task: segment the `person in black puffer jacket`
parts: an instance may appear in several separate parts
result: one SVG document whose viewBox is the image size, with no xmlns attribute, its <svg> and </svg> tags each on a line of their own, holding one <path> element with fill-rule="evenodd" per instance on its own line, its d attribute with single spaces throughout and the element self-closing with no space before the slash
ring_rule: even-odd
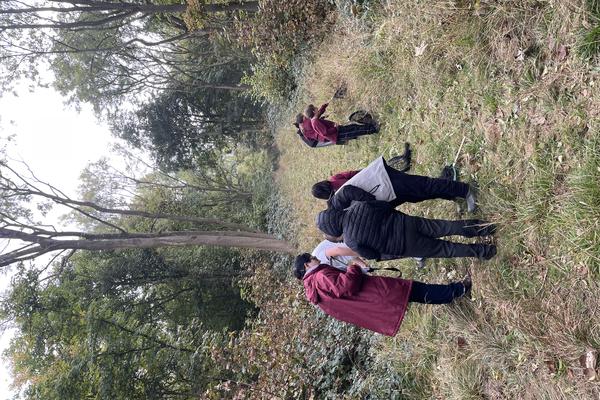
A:
<svg viewBox="0 0 600 400">
<path fill-rule="evenodd" d="M 492 235 L 495 231 L 495 226 L 476 219 L 451 221 L 421 218 L 408 215 L 393 209 L 389 203 L 384 201 L 362 201 L 354 203 L 344 210 L 331 208 L 318 214 L 317 219 L 317 226 L 323 233 L 336 237 L 343 236 L 345 244 L 366 259 L 387 260 L 408 257 L 444 258 L 459 257 L 474 257 L 487 260 L 492 258 L 496 253 L 496 245 L 457 243 L 438 239 L 445 236 L 456 235 L 471 237 Z"/>
</svg>

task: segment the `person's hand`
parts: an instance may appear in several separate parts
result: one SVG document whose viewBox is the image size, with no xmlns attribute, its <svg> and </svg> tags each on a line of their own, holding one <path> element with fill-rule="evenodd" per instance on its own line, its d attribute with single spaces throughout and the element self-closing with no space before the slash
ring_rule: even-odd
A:
<svg viewBox="0 0 600 400">
<path fill-rule="evenodd" d="M 351 264 L 357 265 L 357 266 L 365 268 L 369 268 L 368 264 L 361 258 L 360 257 L 356 257 L 351 260 Z"/>
</svg>

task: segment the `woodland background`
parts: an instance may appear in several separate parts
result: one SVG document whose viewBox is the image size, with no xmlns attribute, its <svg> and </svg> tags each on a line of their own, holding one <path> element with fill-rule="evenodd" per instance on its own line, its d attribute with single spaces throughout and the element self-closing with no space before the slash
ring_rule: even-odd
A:
<svg viewBox="0 0 600 400">
<path fill-rule="evenodd" d="M 0 267 L 16 269 L 9 292 L 1 299 L 0 314 L 4 326 L 19 330 L 6 354 L 24 399 L 141 398 L 309 398 L 428 399 L 599 398 L 596 355 L 600 347 L 598 309 L 600 266 L 600 186 L 599 95 L 600 7 L 598 0 L 356 1 L 262 1 L 232 2 L 136 0 L 8 0 L 0 3 L 0 88 L 8 93 L 21 78 L 35 85 L 47 85 L 42 71 L 52 70 L 52 84 L 74 107 L 87 102 L 128 146 L 120 151 L 131 167 L 120 171 L 104 159 L 89 165 L 81 174 L 79 198 L 74 199 L 2 155 L 0 179 L 0 239 L 9 244 L 0 256 Z M 415 149 L 413 172 L 435 176 L 455 155 L 464 136 L 466 141 L 458 160 L 463 181 L 477 180 L 481 189 L 480 214 L 499 224 L 499 256 L 492 262 L 434 260 L 418 271 L 410 260 L 390 262 L 410 278 L 434 282 L 451 281 L 470 269 L 474 277 L 474 298 L 448 307 L 411 307 L 398 336 L 388 339 L 335 321 L 306 303 L 301 286 L 290 274 L 293 253 L 310 250 L 322 239 L 313 224 L 315 212 L 325 205 L 310 196 L 310 185 L 335 172 L 363 167 L 378 155 L 396 156 L 409 140 Z M 382 124 L 382 133 L 344 145 L 312 150 L 300 142 L 290 122 L 308 102 L 326 102 L 342 84 L 348 95 L 331 103 L 330 117 L 342 121 L 357 108 L 370 109 Z M 460 217 L 453 205 L 432 202 L 403 208 L 405 212 L 432 217 Z M 46 220 L 51 210 L 64 210 L 63 228 Z M 151 155 L 150 163 L 136 157 L 138 150 Z"/>
</svg>

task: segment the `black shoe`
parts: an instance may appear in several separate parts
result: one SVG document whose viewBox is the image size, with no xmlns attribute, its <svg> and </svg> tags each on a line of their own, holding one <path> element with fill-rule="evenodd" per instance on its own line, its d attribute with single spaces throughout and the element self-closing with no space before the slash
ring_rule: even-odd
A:
<svg viewBox="0 0 600 400">
<path fill-rule="evenodd" d="M 412 155 L 412 151 L 410 147 L 410 143 L 406 142 L 405 145 L 405 149 L 403 155 L 395 156 L 388 160 L 388 165 L 397 170 L 401 172 L 405 172 L 409 171 L 411 167 Z"/>
<path fill-rule="evenodd" d="M 404 163 L 404 156 L 402 155 L 398 155 L 400 156 L 395 156 L 391 158 L 387 161 L 387 164 L 391 166 L 392 164 L 403 163 Z"/>
<path fill-rule="evenodd" d="M 494 257 L 497 253 L 497 249 L 495 245 L 482 245 L 483 249 L 482 253 L 479 258 L 483 260 L 489 260 Z"/>
<path fill-rule="evenodd" d="M 461 296 L 465 297 L 465 296 L 470 298 L 470 296 L 472 288 L 472 283 L 471 276 L 469 275 L 467 275 L 463 280 L 462 282 L 464 289 L 463 295 Z"/>
</svg>

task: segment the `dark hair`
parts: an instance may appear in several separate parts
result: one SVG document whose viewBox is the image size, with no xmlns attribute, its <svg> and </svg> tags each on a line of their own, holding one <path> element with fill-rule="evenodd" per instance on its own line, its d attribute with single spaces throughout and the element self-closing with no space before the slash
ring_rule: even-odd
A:
<svg viewBox="0 0 600 400">
<path fill-rule="evenodd" d="M 301 113 L 300 113 L 296 115 L 294 124 L 296 127 L 300 127 L 298 126 L 303 123 L 304 119 L 304 115 Z"/>
<path fill-rule="evenodd" d="M 311 118 L 313 118 L 314 117 L 316 112 L 316 108 L 313 104 L 309 104 L 306 109 L 305 112 L 306 117 Z"/>
<path fill-rule="evenodd" d="M 333 192 L 331 184 L 329 181 L 325 180 L 326 181 L 321 181 L 316 183 L 313 185 L 311 190 L 314 197 L 321 199 L 327 200 L 332 196 Z"/>
<path fill-rule="evenodd" d="M 310 262 L 312 257 L 310 253 L 304 253 L 297 256 L 295 261 L 294 270 L 293 272 L 295 277 L 298 279 L 302 279 L 303 278 L 306 271 L 305 266 L 304 264 Z"/>
</svg>

